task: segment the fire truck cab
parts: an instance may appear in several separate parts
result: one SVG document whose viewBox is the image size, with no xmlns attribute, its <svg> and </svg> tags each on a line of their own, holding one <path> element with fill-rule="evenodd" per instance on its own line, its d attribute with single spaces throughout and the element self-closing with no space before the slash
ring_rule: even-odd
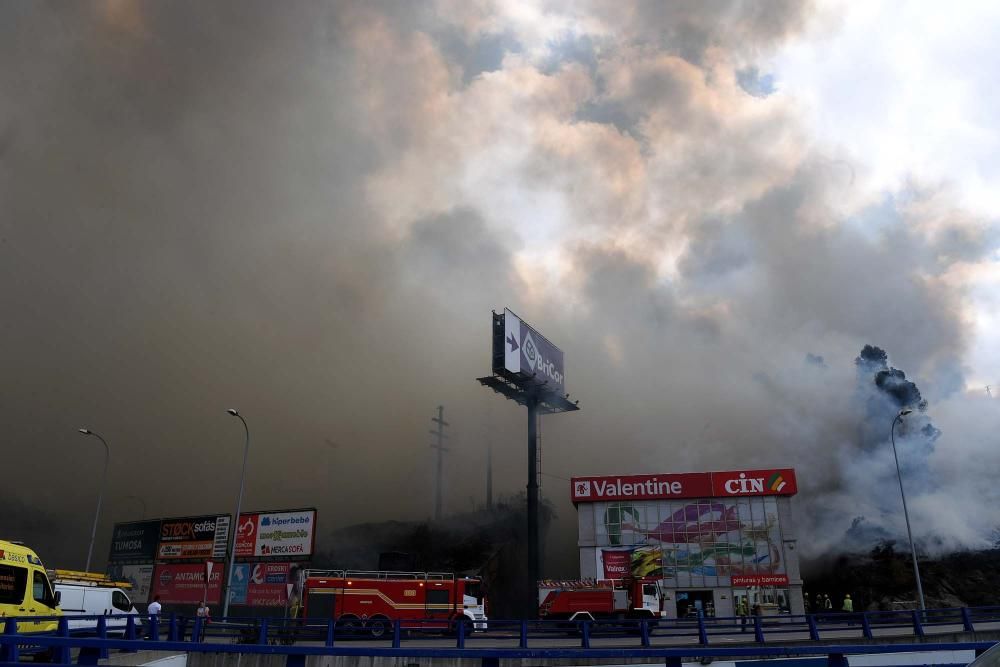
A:
<svg viewBox="0 0 1000 667">
<path fill-rule="evenodd" d="M 391 631 L 393 621 L 400 620 L 403 628 L 452 628 L 456 622 L 466 623 L 472 629 L 485 631 L 487 618 L 479 579 L 459 578 L 447 573 L 378 571 L 310 570 L 305 573 L 304 588 L 304 616 L 309 619 L 335 619 L 337 631 L 350 635 L 365 635 L 380 637 Z"/>
</svg>

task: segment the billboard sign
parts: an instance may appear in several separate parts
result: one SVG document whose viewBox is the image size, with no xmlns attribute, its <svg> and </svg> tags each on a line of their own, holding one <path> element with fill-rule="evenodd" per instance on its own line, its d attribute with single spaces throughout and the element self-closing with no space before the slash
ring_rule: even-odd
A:
<svg viewBox="0 0 1000 667">
<path fill-rule="evenodd" d="M 230 515 L 211 515 L 174 519 L 165 519 L 160 522 L 159 541 L 156 558 L 163 560 L 198 559 L 203 560 L 212 558 L 219 559 L 225 558 L 229 534 Z"/>
<path fill-rule="evenodd" d="M 134 603 L 147 603 L 150 599 L 150 593 L 154 568 L 154 564 L 141 564 L 139 565 L 111 565 L 108 570 L 108 576 L 114 581 L 128 582 L 132 585 L 129 591 L 129 596 Z"/>
<path fill-rule="evenodd" d="M 242 563 L 234 565 L 231 604 L 261 607 L 284 607 L 288 600 L 288 591 L 295 583 L 289 581 L 294 565 L 288 562 L 267 562 L 263 563 Z"/>
<path fill-rule="evenodd" d="M 156 557 L 157 547 L 160 536 L 160 520 L 122 523 L 115 524 L 113 532 L 109 560 L 112 563 L 130 561 L 153 561 Z"/>
<path fill-rule="evenodd" d="M 565 374 L 563 358 L 563 352 L 546 338 L 507 308 L 504 312 L 503 345 L 503 370 L 516 374 L 524 378 L 530 378 L 539 384 L 545 383 L 547 387 L 556 393 L 565 393 Z M 499 361 L 499 354 L 495 359 Z"/>
<path fill-rule="evenodd" d="M 259 515 L 255 513 L 249 514 L 241 514 L 237 523 L 236 552 L 236 557 L 252 557 L 256 555 L 256 546 L 257 540 Z M 234 571 L 235 578 L 237 571 Z"/>
<path fill-rule="evenodd" d="M 195 605 L 204 600 L 211 605 L 220 603 L 224 568 L 224 564 L 220 562 L 215 564 L 206 589 L 206 567 L 200 563 L 159 564 L 154 567 L 152 593 L 161 597 L 161 602 L 165 604 L 188 604 Z"/>
<path fill-rule="evenodd" d="M 740 471 L 669 474 L 573 477 L 571 481 L 571 498 L 573 502 L 596 502 L 612 500 L 646 500 L 746 496 L 793 495 L 798 492 L 794 469 L 765 469 Z"/>
<path fill-rule="evenodd" d="M 303 510 L 245 514 L 241 514 L 238 524 L 236 556 L 241 557 L 259 557 L 306 558 L 312 555 L 314 548 L 316 520 L 316 509 L 305 509 Z"/>
</svg>

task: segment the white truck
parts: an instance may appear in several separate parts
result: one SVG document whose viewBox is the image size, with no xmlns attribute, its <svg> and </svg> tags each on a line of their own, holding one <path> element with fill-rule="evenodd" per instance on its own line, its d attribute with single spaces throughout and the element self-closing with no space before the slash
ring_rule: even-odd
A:
<svg viewBox="0 0 1000 667">
<path fill-rule="evenodd" d="M 130 588 L 130 584 L 123 582 L 115 582 L 100 574 L 62 570 L 56 570 L 51 573 L 55 590 L 60 596 L 60 607 L 63 615 L 67 617 L 69 630 L 76 633 L 97 631 L 97 616 L 105 616 L 108 634 L 123 635 L 127 626 L 128 616 L 134 616 L 137 632 L 141 632 L 141 619 L 126 590 Z"/>
</svg>

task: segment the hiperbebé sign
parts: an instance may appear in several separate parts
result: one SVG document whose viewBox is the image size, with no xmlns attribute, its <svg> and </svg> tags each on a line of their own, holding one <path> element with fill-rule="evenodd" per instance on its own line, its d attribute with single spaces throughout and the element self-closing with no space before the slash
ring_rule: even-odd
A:
<svg viewBox="0 0 1000 667">
<path fill-rule="evenodd" d="M 263 513 L 241 514 L 238 525 L 236 557 L 260 557 L 305 558 L 312 555 L 315 537 L 316 509 Z"/>
<path fill-rule="evenodd" d="M 503 370 L 533 381 L 556 393 L 565 392 L 565 373 L 563 361 L 563 352 L 546 338 L 507 308 L 504 312 L 503 347 Z M 495 355 L 495 359 L 499 361 L 499 355 Z"/>
<path fill-rule="evenodd" d="M 742 471 L 587 477 L 574 477 L 571 481 L 571 496 L 573 502 L 596 502 L 616 500 L 644 500 L 746 496 L 793 495 L 797 492 L 795 473 L 793 469 L 767 469 Z"/>
</svg>

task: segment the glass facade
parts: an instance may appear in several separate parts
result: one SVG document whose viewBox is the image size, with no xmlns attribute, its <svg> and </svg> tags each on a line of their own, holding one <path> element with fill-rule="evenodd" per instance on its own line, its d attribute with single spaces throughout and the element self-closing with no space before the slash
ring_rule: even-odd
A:
<svg viewBox="0 0 1000 667">
<path fill-rule="evenodd" d="M 621 501 L 594 503 L 594 534 L 596 541 L 597 574 L 599 578 L 619 578 L 628 575 L 662 579 L 667 586 L 679 588 L 711 588 L 732 586 L 732 575 L 763 575 L 786 574 L 786 562 L 776 498 L 763 496 L 693 500 Z"/>
</svg>

